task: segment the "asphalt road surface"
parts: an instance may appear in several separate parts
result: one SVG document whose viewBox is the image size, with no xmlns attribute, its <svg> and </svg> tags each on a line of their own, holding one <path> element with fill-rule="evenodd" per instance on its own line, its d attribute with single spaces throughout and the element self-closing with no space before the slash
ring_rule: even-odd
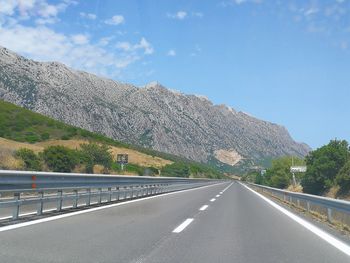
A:
<svg viewBox="0 0 350 263">
<path fill-rule="evenodd" d="M 92 209 L 77 213 L 66 214 L 39 221 L 31 221 L 31 225 L 16 225 L 11 228 L 0 228 L 0 262 L 22 263 L 55 262 L 159 262 L 202 262 L 269 263 L 296 262 L 319 263 L 323 262 L 350 263 L 350 256 L 343 252 L 350 248 L 348 244 L 340 243 L 320 237 L 292 218 L 274 207 L 265 200 L 239 183 L 223 183 L 200 188 L 148 198 L 130 201 L 97 209 Z"/>
</svg>

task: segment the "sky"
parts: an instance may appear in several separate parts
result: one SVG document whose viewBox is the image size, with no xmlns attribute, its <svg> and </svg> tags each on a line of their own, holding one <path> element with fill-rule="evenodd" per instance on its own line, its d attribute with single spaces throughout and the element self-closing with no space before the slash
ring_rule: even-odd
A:
<svg viewBox="0 0 350 263">
<path fill-rule="evenodd" d="M 73 68 L 90 72 L 119 81 L 141 86 L 156 80 L 166 87 L 188 94 L 206 95 L 214 104 L 225 104 L 255 117 L 285 126 L 296 141 L 308 143 L 312 148 L 317 148 L 336 138 L 350 140 L 350 0 L 196 0 L 55 0 L 0 0 L 0 45 L 38 61 L 59 61 Z"/>
</svg>

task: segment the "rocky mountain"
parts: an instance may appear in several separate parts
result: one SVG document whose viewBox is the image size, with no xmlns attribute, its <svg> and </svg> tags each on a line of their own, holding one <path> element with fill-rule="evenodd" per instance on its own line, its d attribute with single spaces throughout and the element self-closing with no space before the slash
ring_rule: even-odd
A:
<svg viewBox="0 0 350 263">
<path fill-rule="evenodd" d="M 183 94 L 168 89 L 157 83 L 151 83 L 142 88 L 71 69 L 61 63 L 53 62 L 37 62 L 20 56 L 4 48 L 0 48 L 0 98 L 67 123 L 95 132 L 101 133 L 115 139 L 129 143 L 135 144 L 178 155 L 194 160 L 224 166 L 257 165 L 273 157 L 288 155 L 305 156 L 310 149 L 307 145 L 295 142 L 284 127 L 255 118 L 245 113 L 236 111 L 226 105 L 215 105 L 206 98 L 201 96 Z"/>
</svg>

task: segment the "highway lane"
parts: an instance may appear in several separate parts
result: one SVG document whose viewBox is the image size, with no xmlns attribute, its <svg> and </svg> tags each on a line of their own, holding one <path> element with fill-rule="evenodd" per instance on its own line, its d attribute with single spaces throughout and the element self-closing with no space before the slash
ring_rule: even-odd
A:
<svg viewBox="0 0 350 263">
<path fill-rule="evenodd" d="M 143 262 L 270 262 L 350 262 L 349 257 L 270 205 L 250 191 L 237 183 L 231 184 L 223 184 L 146 199 L 109 208 L 6 231 L 0 232 L 0 262 Z"/>
</svg>

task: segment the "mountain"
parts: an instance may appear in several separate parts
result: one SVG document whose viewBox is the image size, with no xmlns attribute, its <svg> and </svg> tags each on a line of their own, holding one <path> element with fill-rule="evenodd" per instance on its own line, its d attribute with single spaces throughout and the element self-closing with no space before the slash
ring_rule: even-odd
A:
<svg viewBox="0 0 350 263">
<path fill-rule="evenodd" d="M 226 105 L 215 105 L 203 96 L 189 95 L 167 89 L 158 83 L 151 83 L 142 88 L 104 78 L 88 73 L 71 69 L 61 63 L 53 62 L 37 62 L 18 55 L 5 48 L 0 48 L 0 98 L 26 108 L 72 125 L 103 134 L 111 138 L 126 142 L 185 157 L 197 161 L 214 164 L 227 169 L 231 167 L 249 167 L 259 165 L 275 157 L 286 155 L 305 156 L 310 149 L 307 145 L 295 142 L 284 127 L 266 121 L 260 120 L 242 112 L 238 112 Z"/>
</svg>

